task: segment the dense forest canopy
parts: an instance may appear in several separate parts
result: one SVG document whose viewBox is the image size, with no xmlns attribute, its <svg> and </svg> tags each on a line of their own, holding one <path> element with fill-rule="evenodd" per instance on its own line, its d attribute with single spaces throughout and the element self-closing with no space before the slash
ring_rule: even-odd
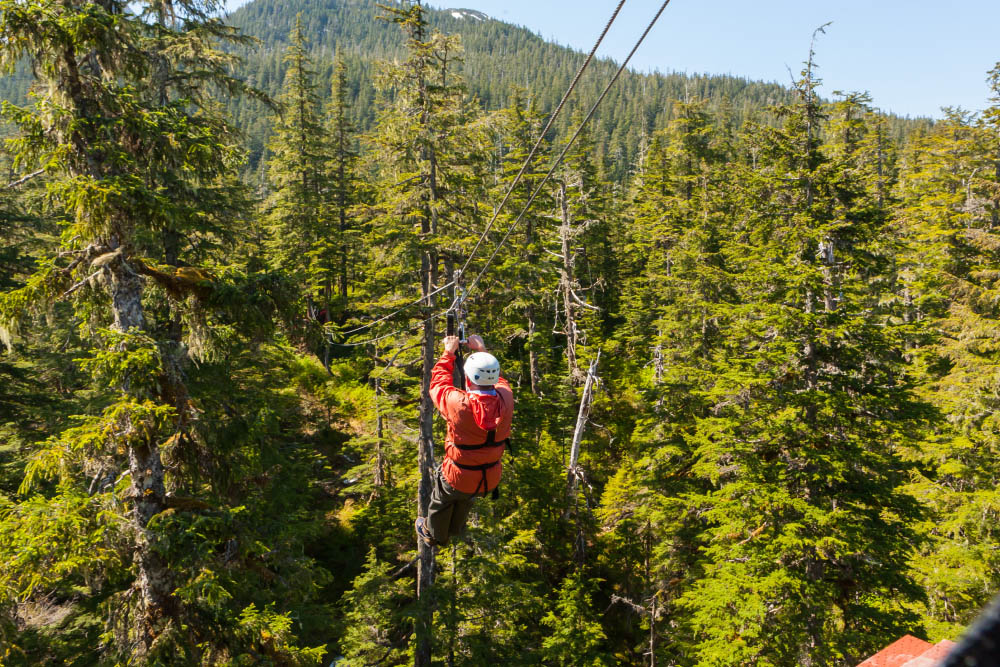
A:
<svg viewBox="0 0 1000 667">
<path fill-rule="evenodd" d="M 0 0 L 5 181 L 0 200 L 0 663 L 95 665 L 810 665 L 853 666 L 907 632 L 933 641 L 956 638 L 1000 587 L 1000 442 L 996 417 L 1000 358 L 1000 64 L 984 76 L 994 106 L 974 113 L 951 108 L 935 123 L 887 117 L 865 93 L 820 93 L 821 39 L 789 88 L 728 77 L 625 73 L 591 124 L 582 116 L 618 65 L 596 59 L 536 153 L 531 149 L 584 56 L 500 21 L 403 2 L 257 0 L 225 19 L 216 0 Z M 482 334 L 514 389 L 517 406 L 499 499 L 478 499 L 466 538 L 435 550 L 417 542 L 413 526 L 446 431 L 427 400 L 427 375 L 441 349 L 444 317 L 465 286 L 469 331 Z"/>
</svg>

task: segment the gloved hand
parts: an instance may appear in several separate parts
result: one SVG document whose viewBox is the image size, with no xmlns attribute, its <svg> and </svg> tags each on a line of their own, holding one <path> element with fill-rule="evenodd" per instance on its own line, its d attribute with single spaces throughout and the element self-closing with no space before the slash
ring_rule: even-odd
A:
<svg viewBox="0 0 1000 667">
<path fill-rule="evenodd" d="M 446 336 L 444 339 L 444 352 L 449 354 L 454 355 L 458 349 L 459 345 L 459 338 L 453 335 L 451 336 Z"/>
</svg>

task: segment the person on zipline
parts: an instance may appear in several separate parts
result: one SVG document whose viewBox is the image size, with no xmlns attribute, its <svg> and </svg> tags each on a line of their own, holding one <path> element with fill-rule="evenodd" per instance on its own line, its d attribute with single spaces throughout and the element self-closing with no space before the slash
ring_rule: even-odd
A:
<svg viewBox="0 0 1000 667">
<path fill-rule="evenodd" d="M 465 362 L 466 391 L 453 387 L 453 370 L 460 339 L 456 335 L 444 338 L 444 351 L 432 370 L 430 385 L 430 395 L 436 407 L 447 423 L 444 462 L 435 472 L 427 517 L 417 517 L 416 533 L 428 546 L 446 545 L 451 537 L 463 533 L 475 497 L 495 491 L 500 481 L 502 471 L 501 458 L 509 442 L 514 403 L 512 388 L 500 375 L 499 361 L 486 351 L 482 337 L 473 334 L 468 340 L 468 348 L 473 352 Z"/>
</svg>

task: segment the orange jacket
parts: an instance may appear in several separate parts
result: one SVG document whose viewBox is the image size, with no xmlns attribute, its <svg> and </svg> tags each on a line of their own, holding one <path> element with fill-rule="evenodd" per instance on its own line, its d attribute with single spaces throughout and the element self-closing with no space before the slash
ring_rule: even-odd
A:
<svg viewBox="0 0 1000 667">
<path fill-rule="evenodd" d="M 472 450 L 462 450 L 454 445 L 478 445 L 486 442 L 488 430 L 495 429 L 495 442 L 502 442 L 510 436 L 514 403 L 513 394 L 508 382 L 502 376 L 495 386 L 496 396 L 464 391 L 453 386 L 454 355 L 446 352 L 439 359 L 431 372 L 430 395 L 435 405 L 448 424 L 445 445 L 445 459 L 442 465 L 442 472 L 447 482 L 454 488 L 465 493 L 487 493 L 499 485 L 503 467 L 499 462 L 506 448 L 502 445 Z M 478 466 L 498 462 L 484 471 L 463 470 L 455 464 Z M 484 472 L 488 488 L 482 489 Z"/>
</svg>

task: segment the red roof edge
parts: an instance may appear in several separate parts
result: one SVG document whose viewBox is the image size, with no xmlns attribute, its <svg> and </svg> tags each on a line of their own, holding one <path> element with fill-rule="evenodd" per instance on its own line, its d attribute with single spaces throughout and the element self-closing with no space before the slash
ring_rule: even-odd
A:
<svg viewBox="0 0 1000 667">
<path fill-rule="evenodd" d="M 905 635 L 858 665 L 857 667 L 900 667 L 910 660 L 920 656 L 935 646 L 912 635 Z"/>
</svg>

